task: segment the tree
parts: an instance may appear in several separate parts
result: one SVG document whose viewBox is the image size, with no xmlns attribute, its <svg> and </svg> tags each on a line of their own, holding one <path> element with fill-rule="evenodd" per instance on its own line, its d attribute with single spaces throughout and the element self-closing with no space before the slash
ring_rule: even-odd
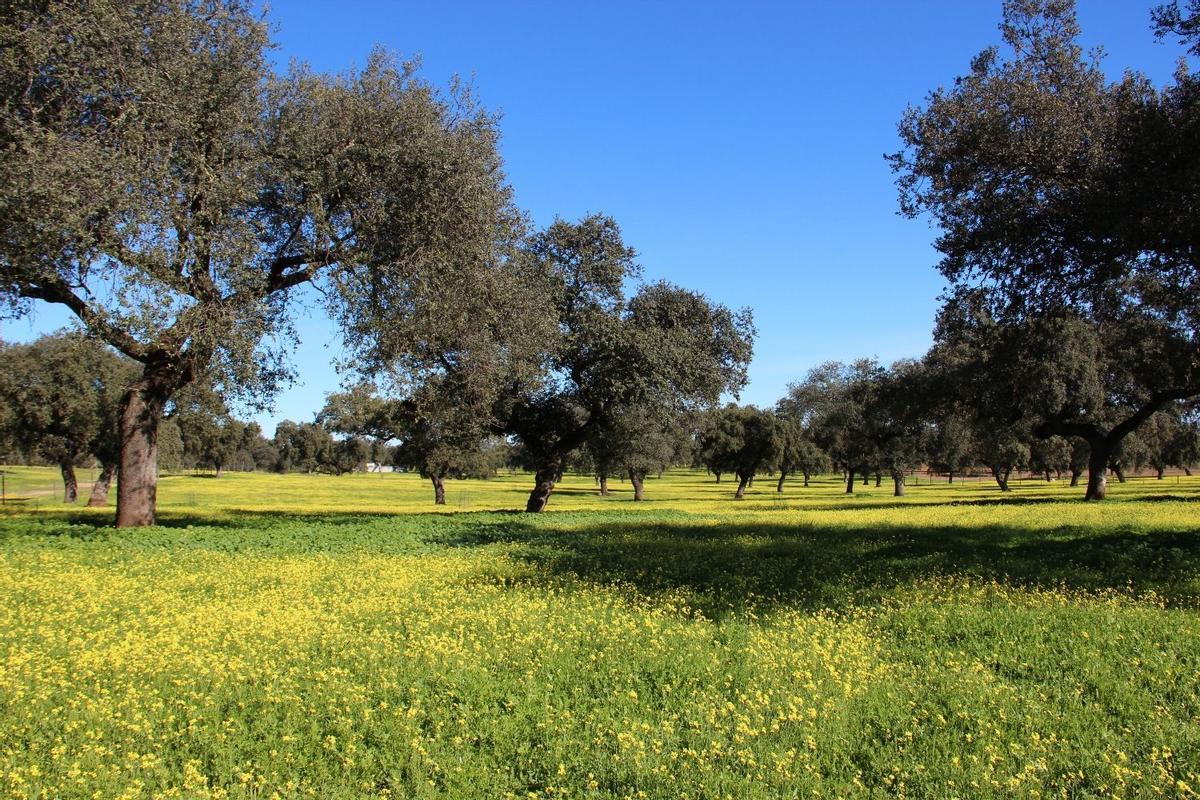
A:
<svg viewBox="0 0 1200 800">
<path fill-rule="evenodd" d="M 861 359 L 850 364 L 827 362 L 811 370 L 803 381 L 789 385 L 787 396 L 777 404 L 781 414 L 798 422 L 808 430 L 814 442 L 845 472 L 847 480 L 846 493 L 852 493 L 856 474 L 864 474 L 878 462 L 877 443 L 868 423 L 867 412 L 883 370 L 878 363 L 870 359 Z"/>
<path fill-rule="evenodd" d="M 105 346 L 73 333 L 41 337 L 28 345 L 11 345 L 0 349 L 0 401 L 8 411 L 8 437 L 28 455 L 38 454 L 59 466 L 64 482 L 64 503 L 75 503 L 78 495 L 78 482 L 74 468 L 86 457 L 95 456 L 102 461 L 100 490 L 88 505 L 102 505 L 112 473 L 106 457 L 111 451 L 113 440 L 113 401 L 124 389 L 124 382 L 131 377 L 129 365 Z"/>
<path fill-rule="evenodd" d="M 310 474 L 317 472 L 324 466 L 332 463 L 331 451 L 334 446 L 334 438 L 324 426 L 314 423 L 297 423 L 285 419 L 277 425 L 274 441 L 276 448 L 280 455 L 279 470 L 283 472 L 298 470 Z"/>
<path fill-rule="evenodd" d="M 569 455 L 584 445 L 594 429 L 610 424 L 619 417 L 640 408 L 661 412 L 679 413 L 715 404 L 724 392 L 736 392 L 745 384 L 754 331 L 748 311 L 734 313 L 698 294 L 662 282 L 644 286 L 627 300 L 623 284 L 640 273 L 633 250 L 624 244 L 617 224 L 608 217 L 592 215 L 574 224 L 560 220 L 529 239 L 525 258 L 539 272 L 538 284 L 557 324 L 542 347 L 547 370 L 538 379 L 515 382 L 499 403 L 496 432 L 517 436 L 536 481 L 525 510 L 533 513 L 544 510 Z"/>
<path fill-rule="evenodd" d="M 905 149 L 889 158 L 898 176 L 902 212 L 912 217 L 928 212 L 942 230 L 936 245 L 942 256 L 939 268 L 952 285 L 951 302 L 980 304 L 994 324 L 1013 333 L 1004 344 L 980 344 L 994 350 L 1009 347 L 1039 358 L 1016 366 L 1045 379 L 1037 436 L 1080 437 L 1089 443 L 1088 500 L 1105 497 L 1105 470 L 1121 441 L 1159 410 L 1200 392 L 1200 374 L 1195 335 L 1200 328 L 1200 309 L 1194 216 L 1200 172 L 1200 81 L 1181 70 L 1174 85 L 1158 90 L 1143 76 L 1129 71 L 1119 82 L 1107 84 L 1096 54 L 1086 59 L 1076 40 L 1079 32 L 1070 0 L 1013 0 L 1005 4 L 1002 29 L 1006 50 L 989 48 L 974 59 L 970 73 L 928 97 L 924 108 L 909 108 L 899 126 Z M 1069 383 L 1040 368 L 1054 360 L 1020 347 L 1020 340 L 1052 341 L 1071 356 L 1078 392 L 1060 392 Z M 1159 9 L 1160 32 L 1195 33 L 1174 5 Z M 1067 403 L 1045 407 L 1056 390 Z"/>
<path fill-rule="evenodd" d="M 873 378 L 874 385 L 869 392 L 864 391 L 866 411 L 864 415 L 869 437 L 873 440 L 876 451 L 876 468 L 890 476 L 894 485 L 894 497 L 905 496 L 906 476 L 908 471 L 920 465 L 927 454 L 924 447 L 928 410 L 932 403 L 930 396 L 931 377 L 923 362 L 908 360 L 896 361 L 887 371 L 877 373 Z"/>
<path fill-rule="evenodd" d="M 742 500 L 747 487 L 755 475 L 773 470 L 777 465 L 785 444 L 785 434 L 774 413 L 749 406 L 742 407 L 731 404 L 720 410 L 705 436 L 710 439 L 710 443 L 702 442 L 700 449 L 719 454 L 719 460 L 713 464 L 720 471 L 734 473 L 739 480 L 734 498 Z M 711 442 L 720 442 L 720 450 L 713 446 Z"/>
<path fill-rule="evenodd" d="M 599 481 L 601 496 L 608 496 L 607 478 L 612 474 L 621 473 L 628 477 L 633 488 L 635 501 L 643 501 L 645 479 L 649 474 L 660 472 L 681 461 L 691 431 L 682 418 L 654 413 L 644 407 L 635 407 L 590 429 L 586 448 Z"/>
<path fill-rule="evenodd" d="M 776 465 L 778 473 L 777 492 L 782 493 L 786 478 L 790 475 L 798 473 L 803 476 L 803 486 L 808 487 L 811 475 L 828 470 L 830 466 L 829 457 L 809 439 L 801 424 L 795 420 L 789 419 L 777 413 L 780 447 Z"/>
<path fill-rule="evenodd" d="M 443 93 L 418 78 L 413 67 L 377 50 L 362 69 L 333 78 L 297 66 L 284 76 L 270 74 L 268 26 L 245 0 L 166 0 L 149 4 L 99 0 L 83 5 L 65 2 L 19 2 L 0 19 L 0 207 L 6 230 L 0 242 L 0 298 L 18 315 L 34 300 L 66 306 L 90 333 L 141 364 L 142 374 L 123 397 L 117 524 L 123 526 L 154 523 L 157 431 L 163 410 L 177 391 L 205 373 L 221 386 L 263 404 L 287 375 L 285 355 L 295 337 L 290 322 L 304 284 L 319 284 L 361 364 L 392 358 L 406 342 L 437 350 L 440 337 L 491 331 L 507 317 L 505 301 L 525 290 L 504 268 L 503 250 L 519 222 L 500 168 L 495 118 L 482 110 L 462 85 Z"/>
</svg>

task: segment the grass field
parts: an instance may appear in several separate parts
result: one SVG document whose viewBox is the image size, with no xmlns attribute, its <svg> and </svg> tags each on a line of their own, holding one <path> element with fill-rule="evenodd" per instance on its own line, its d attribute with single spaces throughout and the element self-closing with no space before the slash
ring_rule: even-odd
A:
<svg viewBox="0 0 1200 800">
<path fill-rule="evenodd" d="M 160 528 L 116 532 L 108 511 L 65 510 L 46 493 L 0 511 L 0 790 L 14 797 L 776 798 L 797 797 L 1197 797 L 1200 784 L 1200 479 L 1140 479 L 1112 487 L 1106 504 L 1081 504 L 1078 489 L 1027 480 L 1005 499 L 987 482 L 921 484 L 897 501 L 886 484 L 846 498 L 833 478 L 776 494 L 766 478 L 737 503 L 730 484 L 684 471 L 647 482 L 647 502 L 634 504 L 627 484 L 599 499 L 590 478 L 568 478 L 545 515 L 517 515 L 530 481 L 526 476 L 450 484 L 447 509 L 434 514 L 429 486 L 410 475 L 164 477 L 160 487 Z M 54 487 L 54 471 L 7 467 L 22 492 Z"/>
</svg>

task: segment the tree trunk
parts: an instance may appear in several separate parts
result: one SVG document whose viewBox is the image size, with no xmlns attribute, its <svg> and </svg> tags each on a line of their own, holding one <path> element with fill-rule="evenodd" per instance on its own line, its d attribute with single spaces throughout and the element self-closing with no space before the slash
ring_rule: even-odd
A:
<svg viewBox="0 0 1200 800">
<path fill-rule="evenodd" d="M 1089 440 L 1090 448 L 1088 470 L 1088 482 L 1084 500 L 1102 500 L 1106 497 L 1108 460 L 1112 449 L 1110 444 L 1104 439 Z"/>
<path fill-rule="evenodd" d="M 630 481 L 634 489 L 634 501 L 642 501 L 644 498 L 644 475 L 638 473 L 630 469 L 629 475 Z"/>
<path fill-rule="evenodd" d="M 784 484 L 788 473 L 786 470 L 781 469 L 780 471 L 779 478 L 777 484 L 777 493 L 782 493 L 784 488 Z"/>
<path fill-rule="evenodd" d="M 810 473 L 806 471 L 803 474 L 803 485 L 805 488 L 809 487 Z"/>
<path fill-rule="evenodd" d="M 72 504 L 78 501 L 78 483 L 73 463 L 69 460 L 64 460 L 60 462 L 60 468 L 64 484 L 64 489 L 63 502 L 66 504 Z"/>
<path fill-rule="evenodd" d="M 875 487 L 880 489 L 882 482 L 882 473 L 876 473 L 875 478 Z"/>
<path fill-rule="evenodd" d="M 992 466 L 991 469 L 993 476 L 1002 492 L 1006 492 L 1010 491 L 1008 480 L 1010 474 L 1010 470 Z"/>
<path fill-rule="evenodd" d="M 1160 465 L 1157 469 L 1157 480 L 1163 480 L 1165 476 L 1165 467 Z"/>
<path fill-rule="evenodd" d="M 948 484 L 953 484 L 954 480 L 954 475 L 953 471 L 949 471 L 948 474 Z"/>
<path fill-rule="evenodd" d="M 719 470 L 714 472 L 716 479 L 715 481 L 718 485 L 721 481 L 721 478 L 722 474 Z"/>
<path fill-rule="evenodd" d="M 852 469 L 847 472 L 846 491 L 847 494 L 853 494 L 854 489 L 855 475 L 854 471 Z"/>
<path fill-rule="evenodd" d="M 445 505 L 446 503 L 444 480 L 441 476 L 434 475 L 429 477 L 434 488 L 435 500 L 435 505 Z"/>
<path fill-rule="evenodd" d="M 128 388 L 123 397 L 119 423 L 121 441 L 116 522 L 118 528 L 154 525 L 156 521 L 157 460 L 157 434 L 165 405 L 177 387 L 188 381 L 177 375 L 173 381 L 168 368 L 160 368 L 160 373 L 156 375 L 148 365 L 142 378 Z"/>
<path fill-rule="evenodd" d="M 894 483 L 894 497 L 901 497 L 905 496 L 905 476 L 903 472 L 898 471 L 893 473 L 892 476 Z"/>
<path fill-rule="evenodd" d="M 1052 482 L 1051 471 L 1050 469 L 1046 469 L 1044 474 L 1046 482 Z"/>
<path fill-rule="evenodd" d="M 735 494 L 735 499 L 742 499 L 746 488 L 750 480 L 750 475 L 738 475 L 739 480 L 739 484 Z"/>
<path fill-rule="evenodd" d="M 1124 468 L 1122 464 L 1118 464 L 1114 467 L 1114 471 L 1118 479 L 1118 483 L 1124 483 L 1126 479 Z"/>
<path fill-rule="evenodd" d="M 539 468 L 535 474 L 535 487 L 531 492 L 527 502 L 526 513 L 539 513 L 545 510 L 554 487 L 559 470 L 559 466 L 555 464 Z"/>
<path fill-rule="evenodd" d="M 861 481 L 863 487 L 869 486 L 869 474 L 865 471 L 863 471 Z"/>
<path fill-rule="evenodd" d="M 88 507 L 104 507 L 107 503 L 107 499 L 112 479 L 116 471 L 116 464 L 104 463 L 97 480 L 94 482 L 88 503 Z"/>
<path fill-rule="evenodd" d="M 608 479 L 608 473 L 603 473 L 598 476 L 599 486 L 599 495 L 605 497 L 609 496 Z"/>
<path fill-rule="evenodd" d="M 1078 487 L 1079 479 L 1082 473 L 1082 468 L 1072 467 L 1071 470 L 1071 474 L 1070 487 Z"/>
<path fill-rule="evenodd" d="M 215 477 L 219 478 L 223 476 L 224 469 L 222 464 L 218 464 L 215 468 Z M 337 473 L 340 475 L 340 471 Z"/>
</svg>

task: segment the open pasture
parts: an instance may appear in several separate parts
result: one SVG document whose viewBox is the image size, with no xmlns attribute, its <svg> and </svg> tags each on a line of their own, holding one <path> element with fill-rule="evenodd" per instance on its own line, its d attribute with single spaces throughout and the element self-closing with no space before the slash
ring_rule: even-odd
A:
<svg viewBox="0 0 1200 800">
<path fill-rule="evenodd" d="M 765 477 L 738 503 L 731 485 L 694 472 L 676 472 L 647 483 L 647 502 L 634 504 L 627 485 L 614 481 L 612 498 L 597 498 L 591 478 L 567 477 L 543 516 L 508 513 L 523 504 L 530 476 L 450 483 L 446 510 L 434 514 L 430 487 L 414 475 L 177 475 L 160 481 L 159 528 L 109 529 L 110 512 L 29 503 L 0 512 L 0 790 L 12 797 L 626 797 L 749 798 L 812 797 L 1193 797 L 1200 789 L 1200 541 L 1196 534 L 1200 479 L 1138 479 L 1112 487 L 1108 502 L 1086 505 L 1064 484 L 1020 480 L 1007 498 L 986 481 L 910 485 L 908 498 L 893 499 L 888 485 L 846 497 L 834 478 L 787 486 L 781 499 Z M 54 472 L 13 468 L 22 486 L 53 485 Z"/>
</svg>

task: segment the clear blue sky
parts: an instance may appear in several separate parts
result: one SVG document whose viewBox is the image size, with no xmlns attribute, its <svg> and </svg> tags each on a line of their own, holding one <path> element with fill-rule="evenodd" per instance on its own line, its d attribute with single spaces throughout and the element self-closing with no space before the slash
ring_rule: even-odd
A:
<svg viewBox="0 0 1200 800">
<path fill-rule="evenodd" d="M 453 73 L 471 78 L 483 105 L 503 113 L 503 158 L 518 201 L 539 225 L 598 211 L 615 216 L 651 280 L 662 278 L 703 292 L 728 306 L 751 306 L 760 333 L 743 402 L 770 405 L 810 368 L 825 360 L 875 356 L 886 362 L 926 351 L 941 285 L 928 224 L 898 218 L 894 182 L 882 155 L 897 149 L 896 124 L 905 107 L 967 70 L 971 56 L 999 39 L 1000 0 L 739 3 L 727 2 L 311 2 L 279 0 L 270 7 L 281 65 L 294 58 L 325 72 L 360 64 L 375 43 L 422 58 L 424 77 L 442 84 Z M 1116 77 L 1128 65 L 1165 82 L 1183 49 L 1171 43 L 1155 44 L 1149 27 L 1149 4 L 1133 0 L 1080 0 L 1079 15 L 1086 45 L 1104 44 L 1107 70 Z M 328 362 L 339 353 L 337 332 L 317 311 L 301 321 L 297 385 L 280 395 L 274 413 L 257 416 L 269 436 L 280 418 L 308 420 L 340 382 Z M 62 313 L 41 308 L 34 319 L 4 324 L 4 337 L 22 340 L 65 323 Z"/>
</svg>

